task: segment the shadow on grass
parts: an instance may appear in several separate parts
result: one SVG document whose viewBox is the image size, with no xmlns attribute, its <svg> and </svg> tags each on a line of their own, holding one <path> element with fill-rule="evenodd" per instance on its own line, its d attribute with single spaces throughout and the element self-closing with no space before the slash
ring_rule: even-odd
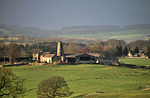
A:
<svg viewBox="0 0 150 98">
<path fill-rule="evenodd" d="M 119 63 L 118 65 L 110 64 L 108 64 L 108 66 L 112 66 L 125 67 L 134 69 L 138 68 L 143 69 L 150 69 L 150 66 L 141 66 L 130 64 Z"/>
<path fill-rule="evenodd" d="M 91 95 L 102 94 L 106 92 L 100 92 L 96 91 L 95 93 L 90 93 L 88 94 L 78 95 L 71 98 L 85 98 L 83 97 Z"/>
<path fill-rule="evenodd" d="M 29 92 L 38 88 L 32 88 L 28 90 L 25 92 Z"/>
</svg>

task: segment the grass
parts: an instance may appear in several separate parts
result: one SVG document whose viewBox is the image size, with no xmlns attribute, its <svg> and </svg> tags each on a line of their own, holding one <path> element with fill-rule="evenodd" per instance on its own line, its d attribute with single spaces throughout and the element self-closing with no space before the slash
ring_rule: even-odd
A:
<svg viewBox="0 0 150 98">
<path fill-rule="evenodd" d="M 116 93 L 107 93 L 101 94 L 97 94 L 93 95 L 95 94 L 86 96 L 83 98 L 150 98 L 150 90 L 146 91 L 136 91 L 130 92 L 126 93 L 128 92 Z"/>
<path fill-rule="evenodd" d="M 120 57 L 119 62 L 127 64 L 132 64 L 140 66 L 150 66 L 150 59 L 144 58 L 121 58 Z"/>
<path fill-rule="evenodd" d="M 25 94 L 25 98 L 36 98 L 36 96 L 37 86 L 40 81 L 45 79 L 51 76 L 63 76 L 69 85 L 70 89 L 70 90 L 74 92 L 72 96 L 70 97 L 74 97 L 80 95 L 89 94 L 88 98 L 99 98 L 99 96 L 106 97 L 117 98 L 115 97 L 122 98 L 118 96 L 120 95 L 128 96 L 129 98 L 134 96 L 138 94 L 144 95 L 150 97 L 150 91 L 139 91 L 142 89 L 146 88 L 150 88 L 150 77 L 149 79 L 150 74 L 150 70 L 144 69 L 133 69 L 121 67 L 114 67 L 102 65 L 88 64 L 83 64 L 81 65 L 64 65 L 50 66 L 44 65 L 46 66 L 28 66 L 10 67 L 16 74 L 18 77 L 26 79 L 25 84 L 24 86 L 28 89 L 26 90 L 32 90 Z M 93 94 L 96 92 L 105 92 L 102 94 Z"/>
</svg>

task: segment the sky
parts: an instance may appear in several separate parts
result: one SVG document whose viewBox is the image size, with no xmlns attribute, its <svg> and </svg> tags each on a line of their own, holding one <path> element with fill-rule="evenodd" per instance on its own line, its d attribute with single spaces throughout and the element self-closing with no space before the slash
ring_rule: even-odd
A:
<svg viewBox="0 0 150 98">
<path fill-rule="evenodd" d="M 28 27 L 36 27 L 38 28 L 50 30 L 59 29 L 63 27 L 69 26 L 90 25 L 118 25 L 122 26 L 126 25 L 143 24 L 150 24 L 150 0 L 0 0 L 0 24 L 5 24 L 18 25 Z"/>
</svg>

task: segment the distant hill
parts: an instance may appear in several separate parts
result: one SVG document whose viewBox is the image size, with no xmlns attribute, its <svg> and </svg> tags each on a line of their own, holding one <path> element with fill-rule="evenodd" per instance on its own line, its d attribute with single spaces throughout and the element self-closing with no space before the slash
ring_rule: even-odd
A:
<svg viewBox="0 0 150 98">
<path fill-rule="evenodd" d="M 115 39 L 124 40 L 128 42 L 134 41 L 137 40 L 142 40 L 149 39 L 150 37 L 150 24 L 139 24 L 135 25 L 125 26 L 122 27 L 114 25 L 107 25 L 91 26 L 77 26 L 69 27 L 65 27 L 60 30 L 56 31 L 55 32 L 56 35 L 59 36 L 61 35 L 61 37 L 73 38 L 90 39 L 101 39 L 105 40 L 110 39 Z"/>
<path fill-rule="evenodd" d="M 135 25 L 125 26 L 121 29 L 130 30 L 134 30 L 137 29 L 135 30 L 146 29 L 150 29 L 150 24 L 139 24 Z"/>
<path fill-rule="evenodd" d="M 79 26 L 65 27 L 59 30 L 55 30 L 51 31 L 43 30 L 38 28 L 28 27 L 23 27 L 14 25 L 10 25 L 2 24 L 0 26 L 0 36 L 5 35 L 22 35 L 36 37 L 40 37 L 44 38 L 53 37 L 71 38 L 76 39 L 101 39 L 105 40 L 110 39 L 119 39 L 124 40 L 128 42 L 130 42 L 136 40 L 140 40 L 149 39 L 150 37 L 150 24 L 141 24 L 125 26 L 121 27 L 116 25 L 103 25 L 91 26 L 85 25 Z"/>
<path fill-rule="evenodd" d="M 48 36 L 50 33 L 48 31 L 39 29 L 40 28 L 28 27 L 23 27 L 16 25 L 12 25 L 0 24 L 0 35 L 12 35 L 10 36 L 15 35 L 23 35 L 27 36 L 40 37 L 48 37 Z"/>
</svg>

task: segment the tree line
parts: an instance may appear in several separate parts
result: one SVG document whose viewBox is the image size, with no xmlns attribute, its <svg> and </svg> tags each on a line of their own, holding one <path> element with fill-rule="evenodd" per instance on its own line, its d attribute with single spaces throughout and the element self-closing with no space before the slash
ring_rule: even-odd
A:
<svg viewBox="0 0 150 98">
<path fill-rule="evenodd" d="M 78 45 L 75 43 L 71 43 L 67 45 L 64 46 L 65 49 L 63 50 L 67 53 L 100 53 L 104 55 L 106 57 L 118 57 L 127 56 L 130 50 L 131 53 L 139 53 L 140 50 L 143 50 L 144 54 L 149 56 L 150 58 L 150 39 L 148 40 L 138 40 L 130 43 L 126 43 L 124 40 L 120 40 L 110 39 L 111 40 L 103 41 L 101 40 L 92 42 L 91 44 L 87 44 L 83 46 L 82 44 L 82 46 Z"/>
<path fill-rule="evenodd" d="M 126 41 L 121 40 L 109 39 L 111 40 L 101 41 L 103 40 L 94 41 L 91 43 L 87 44 L 72 42 L 67 42 L 63 43 L 64 53 L 100 53 L 104 55 L 106 57 L 116 57 L 127 56 L 127 55 L 129 51 L 132 52 L 137 53 L 142 49 L 146 55 L 148 55 L 150 58 L 150 39 L 148 40 L 139 40 L 129 43 L 124 42 Z M 9 58 L 9 61 L 12 63 L 14 63 L 16 59 L 16 58 L 25 57 L 29 57 L 31 58 L 33 53 L 42 52 L 47 52 L 56 53 L 57 42 L 55 41 L 51 41 L 53 42 L 42 42 L 30 44 L 20 44 L 12 42 L 12 43 L 6 45 L 5 43 L 1 42 L 0 45 L 0 58 Z M 4 59 L 3 60 L 4 62 Z"/>
</svg>

